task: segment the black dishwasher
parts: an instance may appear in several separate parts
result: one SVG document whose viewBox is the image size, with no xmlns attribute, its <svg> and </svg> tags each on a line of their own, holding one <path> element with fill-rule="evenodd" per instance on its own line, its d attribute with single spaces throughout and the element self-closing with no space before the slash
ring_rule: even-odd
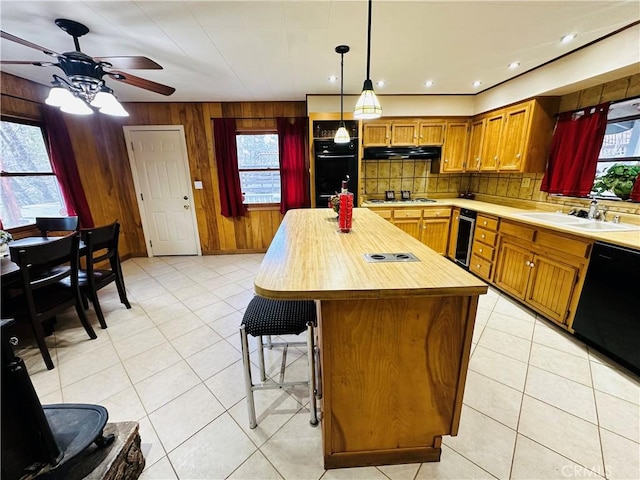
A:
<svg viewBox="0 0 640 480">
<path fill-rule="evenodd" d="M 594 246 L 573 324 L 576 336 L 609 356 L 634 372 L 640 375 L 640 251 L 599 242 L 596 242 Z"/>
</svg>

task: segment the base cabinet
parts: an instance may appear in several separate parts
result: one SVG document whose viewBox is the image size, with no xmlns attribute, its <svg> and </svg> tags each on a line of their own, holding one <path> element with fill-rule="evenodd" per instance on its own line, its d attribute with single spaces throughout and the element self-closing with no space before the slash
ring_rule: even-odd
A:
<svg viewBox="0 0 640 480">
<path fill-rule="evenodd" d="M 440 208 L 436 209 L 423 209 L 422 230 L 420 240 L 425 244 L 438 253 L 442 255 L 446 255 L 449 239 L 449 235 L 451 212 L 450 208 L 443 209 Z"/>
<path fill-rule="evenodd" d="M 501 232 L 493 283 L 499 288 L 517 298 L 544 316 L 570 328 L 578 299 L 580 288 L 586 268 L 591 242 L 581 239 L 558 235 L 546 230 L 538 230 L 504 221 L 500 228 Z"/>
</svg>

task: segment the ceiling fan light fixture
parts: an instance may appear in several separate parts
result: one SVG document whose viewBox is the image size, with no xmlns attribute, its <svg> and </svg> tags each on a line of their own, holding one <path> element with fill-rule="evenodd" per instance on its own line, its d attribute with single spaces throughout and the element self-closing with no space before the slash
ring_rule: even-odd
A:
<svg viewBox="0 0 640 480">
<path fill-rule="evenodd" d="M 60 85 L 54 85 L 51 89 L 48 96 L 45 100 L 45 104 L 56 107 L 61 107 L 73 101 L 73 94 L 68 90 Z"/>
<path fill-rule="evenodd" d="M 373 88 L 370 78 L 370 59 L 371 37 L 371 24 L 372 0 L 368 0 L 368 19 L 367 28 L 368 32 L 367 41 L 367 56 L 366 79 L 364 82 L 363 89 L 354 109 L 354 118 L 359 119 L 372 119 L 379 118 L 382 114 L 382 109 Z"/>
<path fill-rule="evenodd" d="M 88 106 L 86 102 L 79 98 L 71 94 L 68 102 L 60 107 L 60 110 L 66 113 L 74 114 L 79 115 L 90 115 L 94 113 L 92 109 Z"/>
<path fill-rule="evenodd" d="M 91 106 L 97 108 L 103 108 L 115 104 L 119 104 L 119 103 L 113 94 L 109 91 L 103 89 L 98 92 L 90 103 Z"/>
<path fill-rule="evenodd" d="M 124 109 L 122 105 L 116 100 L 117 104 L 109 105 L 105 107 L 100 108 L 100 113 L 113 116 L 125 117 L 129 116 L 128 112 Z"/>
</svg>

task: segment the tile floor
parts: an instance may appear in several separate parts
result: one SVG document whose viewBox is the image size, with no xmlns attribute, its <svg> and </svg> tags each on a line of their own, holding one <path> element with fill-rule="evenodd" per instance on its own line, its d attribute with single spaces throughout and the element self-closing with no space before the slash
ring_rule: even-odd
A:
<svg viewBox="0 0 640 480">
<path fill-rule="evenodd" d="M 321 429 L 309 427 L 304 391 L 257 391 L 258 429 L 249 430 L 245 407 L 238 330 L 244 308 L 253 294 L 253 276 L 261 262 L 262 254 L 226 256 L 138 258 L 123 263 L 128 293 L 133 309 L 127 310 L 119 302 L 114 288 L 103 289 L 101 297 L 109 328 L 101 331 L 92 310 L 90 315 L 99 337 L 91 342 L 73 315 L 60 318 L 57 330 L 49 340 L 56 368 L 47 372 L 36 348 L 22 346 L 18 353 L 24 358 L 42 403 L 85 402 L 102 404 L 108 409 L 111 421 L 138 420 L 147 464 L 142 479 L 430 479 L 505 478 L 521 479 L 574 478 L 640 479 L 640 380 L 493 289 L 480 299 L 459 433 L 458 437 L 444 437 L 441 462 L 324 471 L 322 466 Z M 290 376 L 305 375 L 306 361 L 303 352 L 294 350 L 289 356 Z M 272 369 L 277 369 L 276 353 L 267 358 Z"/>
</svg>

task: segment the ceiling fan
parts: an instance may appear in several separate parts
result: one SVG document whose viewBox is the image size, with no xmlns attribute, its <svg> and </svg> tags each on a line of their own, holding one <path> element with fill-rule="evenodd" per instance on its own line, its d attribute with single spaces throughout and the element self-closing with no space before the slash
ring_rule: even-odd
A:
<svg viewBox="0 0 640 480">
<path fill-rule="evenodd" d="M 94 113 L 87 105 L 99 108 L 102 113 L 125 116 L 127 115 L 113 94 L 113 90 L 105 85 L 104 77 L 167 96 L 174 94 L 175 88 L 148 80 L 113 68 L 136 69 L 163 69 L 158 63 L 144 56 L 127 56 L 91 57 L 80 51 L 78 38 L 89 32 L 89 28 L 78 22 L 66 19 L 55 19 L 56 25 L 71 36 L 74 41 L 75 51 L 58 53 L 0 30 L 1 38 L 32 48 L 54 58 L 52 62 L 34 61 L 2 60 L 0 64 L 7 65 L 28 64 L 41 67 L 53 66 L 62 69 L 66 78 L 53 74 L 53 86 L 46 103 L 56 106 L 69 113 L 87 114 Z"/>
</svg>

